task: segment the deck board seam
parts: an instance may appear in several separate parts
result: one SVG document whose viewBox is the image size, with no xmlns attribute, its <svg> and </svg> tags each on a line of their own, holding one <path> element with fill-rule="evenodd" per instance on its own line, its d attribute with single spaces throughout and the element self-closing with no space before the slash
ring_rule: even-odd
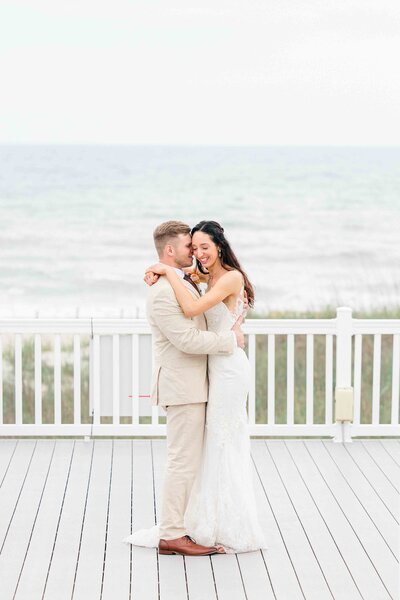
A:
<svg viewBox="0 0 400 600">
<path fill-rule="evenodd" d="M 276 600 L 276 595 L 275 591 L 270 574 L 266 562 L 264 552 L 261 548 L 260 550 L 260 552 L 267 574 L 268 578 L 274 598 Z"/>
<path fill-rule="evenodd" d="M 325 484 L 328 488 L 332 496 L 351 528 L 358 541 L 374 570 L 381 582 L 383 586 L 386 590 L 390 598 L 392 597 L 385 583 L 365 547 L 348 517 L 341 506 L 341 505 L 327 481 L 323 475 L 319 467 L 309 451 L 306 444 L 304 444 L 306 449 L 319 472 Z"/>
<path fill-rule="evenodd" d="M 245 595 L 245 599 L 248 600 L 248 598 L 246 590 L 242 572 L 237 552 L 235 555 L 236 557 L 236 561 L 238 566 L 240 577 L 242 583 L 243 589 Z"/>
<path fill-rule="evenodd" d="M 216 596 L 216 600 L 219 600 L 217 587 L 216 583 L 215 576 L 212 559 L 211 554 L 209 557 L 211 568 L 213 580 L 215 591 Z"/>
<path fill-rule="evenodd" d="M 111 451 L 110 471 L 109 484 L 108 496 L 107 505 L 106 522 L 105 533 L 104 545 L 103 562 L 103 568 L 101 582 L 100 596 L 100 600 L 102 600 L 104 584 L 104 580 L 106 565 L 107 547 L 108 535 L 109 519 L 110 507 L 111 491 L 113 470 L 114 450 L 114 440 L 112 440 Z"/>
<path fill-rule="evenodd" d="M 76 441 L 74 439 L 68 471 L 64 488 L 63 497 L 60 508 L 59 516 L 57 522 L 56 531 L 54 536 L 54 540 L 51 553 L 44 586 L 42 594 L 42 600 L 44 599 L 47 587 L 53 557 L 58 535 L 59 528 L 63 511 L 64 504 L 68 485 L 74 455 L 75 451 L 75 445 Z"/>
<path fill-rule="evenodd" d="M 156 495 L 156 491 L 154 471 L 154 463 L 153 448 L 153 444 L 152 440 L 150 441 L 151 457 L 152 474 L 153 490 L 154 515 L 155 521 L 156 526 L 157 524 L 157 516 Z M 160 576 L 159 559 L 159 555 L 157 550 L 156 552 L 157 573 L 158 587 L 158 599 L 160 600 L 160 592 L 161 594 L 160 585 Z"/>
<path fill-rule="evenodd" d="M 326 444 L 323 444 L 329 457 L 333 462 L 337 468 L 339 473 L 347 484 L 352 493 L 359 503 L 365 513 L 368 517 L 378 533 L 387 546 L 389 550 L 393 555 L 397 561 L 396 557 L 386 540 L 381 530 L 374 520 L 365 506 L 361 500 L 358 496 L 355 490 L 351 485 L 351 484 L 341 470 L 338 464 L 332 455 L 331 455 L 326 447 Z M 398 521 L 392 514 L 389 509 L 389 513 L 393 518 L 398 526 Z M 378 498 L 381 499 L 378 494 Z"/>
<path fill-rule="evenodd" d="M 262 479 L 253 456 L 251 455 L 252 460 L 255 468 L 261 485 L 268 503 L 276 525 L 277 529 L 279 532 L 283 544 L 294 573 L 296 579 L 298 583 L 300 591 L 304 599 L 307 600 L 297 574 L 296 570 L 294 566 L 293 561 L 287 546 L 280 526 L 275 514 L 274 510 L 269 499 Z M 264 440 L 264 446 L 266 443 Z"/>
<path fill-rule="evenodd" d="M 396 522 L 397 523 L 399 522 L 398 521 L 387 504 L 386 503 L 384 499 L 379 493 L 376 489 L 373 484 L 361 468 L 346 446 L 345 445 L 345 449 L 348 454 L 353 461 L 354 463 L 366 480 L 368 484 L 373 491 L 391 515 Z"/>
<path fill-rule="evenodd" d="M 20 440 L 17 440 L 10 458 L 8 462 L 8 464 L 3 476 L 3 477 L 0 483 L 0 490 L 2 486 L 9 469 L 13 458 Z"/>
<path fill-rule="evenodd" d="M 251 459 L 256 472 L 258 478 L 261 484 L 264 494 L 266 498 L 272 514 L 276 523 L 278 530 L 280 534 L 286 551 L 289 557 L 292 567 L 295 573 L 292 561 L 291 562 L 290 557 L 280 529 L 277 521 L 272 507 L 267 494 L 260 474 L 257 467 L 254 457 L 251 452 Z M 263 560 L 264 564 L 271 586 L 272 591 L 276 600 L 276 595 L 275 591 L 270 574 L 266 561 L 264 552 L 262 549 L 260 550 Z M 266 442 L 265 440 L 262 443 L 264 446 Z"/>
<path fill-rule="evenodd" d="M 18 590 L 18 588 L 27 557 L 32 539 L 33 534 L 39 513 L 42 501 L 44 495 L 48 480 L 52 464 L 56 446 L 56 441 L 54 441 L 53 448 L 48 467 L 45 479 L 39 500 L 31 530 L 29 538 L 24 556 L 20 570 L 13 596 L 13 600 L 15 598 Z"/>
<path fill-rule="evenodd" d="M 75 590 L 78 569 L 81 549 L 86 513 L 90 486 L 91 478 L 93 463 L 94 451 L 96 442 L 94 440 L 92 443 L 92 449 L 90 466 L 88 478 L 84 508 L 82 519 L 82 523 L 81 527 L 79 543 L 74 575 L 73 585 L 71 595 L 71 599 L 73 598 Z"/>
<path fill-rule="evenodd" d="M 130 444 L 131 467 L 130 470 L 131 481 L 130 494 L 130 534 L 132 534 L 133 528 L 133 442 L 131 439 Z M 129 549 L 130 553 L 130 572 L 129 595 L 129 600 L 133 599 L 132 598 L 132 588 L 133 566 L 133 555 L 132 546 L 131 544 Z"/>
<path fill-rule="evenodd" d="M 267 443 L 265 443 L 267 449 L 283 486 L 285 490 L 287 497 L 289 500 L 295 513 L 299 523 L 303 531 L 312 552 L 314 556 L 327 587 L 333 599 L 334 599 L 334 595 L 332 591 L 324 571 L 316 553 L 313 546 L 302 520 L 299 515 L 294 502 L 291 497 L 288 489 L 281 475 L 280 470 L 274 459 L 274 458 Z M 289 453 L 290 459 L 294 462 L 285 440 L 284 441 L 284 445 Z"/>
<path fill-rule="evenodd" d="M 350 576 L 353 581 L 355 586 L 359 592 L 362 599 L 363 597 L 361 591 L 358 586 L 344 557 L 336 541 L 334 536 L 323 515 L 319 508 L 318 504 L 315 500 L 311 491 L 298 466 L 294 460 L 292 454 L 288 448 L 291 458 L 307 490 L 309 495 L 326 527 L 327 531 L 332 539 L 333 542 Z"/>
<path fill-rule="evenodd" d="M 16 501 L 6 530 L 2 544 L 0 548 L 0 555 L 1 555 L 10 529 L 12 521 L 14 517 L 21 495 L 27 478 L 28 474 L 37 446 L 37 439 L 33 448 L 31 456 L 29 460 L 23 480 L 19 491 L 18 496 Z"/>
<path fill-rule="evenodd" d="M 379 443 L 386 453 L 388 454 L 398 467 L 400 467 L 400 464 L 391 453 L 390 453 L 385 445 L 385 444 L 382 443 L 382 440 L 378 440 L 379 442 Z"/>
<path fill-rule="evenodd" d="M 392 481 L 388 475 L 382 468 L 379 463 L 380 462 L 377 462 L 369 451 L 366 447 L 364 443 L 362 442 L 363 447 L 367 450 L 366 451 L 383 474 L 393 488 L 397 493 L 399 493 L 399 489 L 394 485 Z"/>
<path fill-rule="evenodd" d="M 187 598 L 189 600 L 189 593 L 188 582 L 186 565 L 185 556 L 183 556 L 183 564 L 184 570 L 185 582 Z"/>
</svg>

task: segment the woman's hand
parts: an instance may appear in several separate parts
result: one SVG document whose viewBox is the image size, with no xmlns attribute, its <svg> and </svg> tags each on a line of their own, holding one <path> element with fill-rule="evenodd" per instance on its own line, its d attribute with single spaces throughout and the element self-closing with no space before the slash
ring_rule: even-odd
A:
<svg viewBox="0 0 400 600">
<path fill-rule="evenodd" d="M 158 278 L 159 280 L 159 275 L 152 272 L 153 271 L 147 271 L 143 279 L 145 283 L 150 286 L 157 282 Z"/>
</svg>

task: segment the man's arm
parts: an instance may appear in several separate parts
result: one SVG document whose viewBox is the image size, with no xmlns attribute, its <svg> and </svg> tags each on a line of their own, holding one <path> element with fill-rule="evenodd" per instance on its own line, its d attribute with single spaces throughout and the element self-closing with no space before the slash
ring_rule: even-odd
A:
<svg viewBox="0 0 400 600">
<path fill-rule="evenodd" d="M 214 332 L 202 331 L 197 328 L 192 320 L 185 317 L 182 312 L 171 289 L 171 295 L 166 293 L 154 296 L 152 304 L 151 314 L 154 321 L 161 331 L 173 345 L 183 352 L 191 354 L 231 354 L 236 346 L 244 347 L 244 338 L 240 331 L 237 333 L 230 331 L 222 334 L 218 334 Z"/>
</svg>

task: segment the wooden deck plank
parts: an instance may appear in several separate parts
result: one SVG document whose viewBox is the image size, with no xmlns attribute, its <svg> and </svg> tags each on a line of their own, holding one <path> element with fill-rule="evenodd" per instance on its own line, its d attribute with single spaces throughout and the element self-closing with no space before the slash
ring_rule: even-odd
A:
<svg viewBox="0 0 400 600">
<path fill-rule="evenodd" d="M 0 564 L 1 595 L 5 598 L 13 598 L 23 564 L 26 551 L 35 522 L 55 445 L 55 441 L 39 440 L 36 446 L 19 500 L 1 553 Z"/>
<path fill-rule="evenodd" d="M 159 555 L 159 569 L 160 597 L 164 600 L 188 600 L 184 557 L 176 555 Z M 162 489 L 166 459 L 166 444 L 164 440 L 154 440 L 152 443 L 155 490 L 155 496 L 157 516 L 158 520 L 160 514 Z"/>
<path fill-rule="evenodd" d="M 352 579 L 345 563 L 313 499 L 307 486 L 293 461 L 290 451 L 295 453 L 299 442 L 286 440 L 284 444 L 268 443 L 268 448 L 279 472 L 288 495 L 307 538 L 311 549 L 314 555 L 313 561 L 318 565 L 326 583 L 323 597 L 329 598 L 333 597 L 337 600 L 347 600 L 347 598 L 362 599 L 361 595 Z M 299 572 L 299 578 L 303 580 L 303 573 Z"/>
<path fill-rule="evenodd" d="M 93 460 L 87 498 L 86 511 L 83 526 L 78 565 L 76 571 L 74 592 L 73 596 L 74 600 L 87 600 L 87 598 L 100 598 L 102 586 L 102 579 L 107 527 L 108 502 L 110 486 L 110 477 L 112 466 L 112 440 L 96 440 L 94 444 Z M 119 589 L 115 589 L 116 595 Z"/>
<path fill-rule="evenodd" d="M 106 553 L 102 594 L 102 600 L 115 600 L 116 597 L 128 599 L 130 590 L 130 547 L 122 543 L 122 539 L 130 534 L 131 520 L 131 494 L 132 472 L 132 442 L 128 440 L 114 440 L 110 496 Z"/>
<path fill-rule="evenodd" d="M 292 456 L 318 506 L 320 512 L 335 541 L 364 600 L 381 600 L 392 598 L 371 562 L 370 558 L 361 545 L 360 541 L 327 483 L 313 459 L 307 446 L 313 442 L 308 440 L 296 445 L 295 451 L 288 446 Z M 342 486 L 342 480 L 337 485 Z"/>
<path fill-rule="evenodd" d="M 0 440 L 0 490 L 2 485 L 10 464 L 10 462 L 15 451 L 18 441 L 16 440 L 9 440 L 3 439 L 5 440 Z"/>
<path fill-rule="evenodd" d="M 247 600 L 257 600 L 261 597 L 265 600 L 273 599 L 274 597 L 263 556 L 262 551 L 257 551 L 255 552 L 241 553 L 237 555 Z"/>
<path fill-rule="evenodd" d="M 44 594 L 44 600 L 65 600 L 70 600 L 73 590 L 83 522 L 86 504 L 86 499 L 89 481 L 94 443 L 76 440 L 74 453 L 60 521 Z"/>
<path fill-rule="evenodd" d="M 252 466 L 254 486 L 256 494 L 256 500 L 260 526 L 265 535 L 267 549 L 261 550 L 255 552 L 243 553 L 238 553 L 238 562 L 246 594 L 247 600 L 258 600 L 261 594 L 265 600 L 274 599 L 274 594 L 270 580 L 265 557 L 269 557 L 269 527 L 264 521 L 263 515 L 264 509 L 269 508 L 260 482 L 258 474 L 252 461 Z"/>
<path fill-rule="evenodd" d="M 367 440 L 362 443 L 364 447 L 370 455 L 372 460 L 373 460 L 386 476 L 398 493 L 400 490 L 400 467 L 392 457 L 388 453 L 378 440 Z"/>
<path fill-rule="evenodd" d="M 392 456 L 393 460 L 400 466 L 400 445 L 397 440 L 390 439 L 386 440 L 384 439 L 380 439 L 379 441 L 382 446 L 390 456 Z"/>
<path fill-rule="evenodd" d="M 166 440 L 99 440 L 92 442 L 65 440 L 0 440 L 0 472 L 4 477 L 0 490 L 0 543 L 5 539 L 0 557 L 1 598 L 27 600 L 38 597 L 61 600 L 71 597 L 75 581 L 74 598 L 99 598 L 102 589 L 102 600 L 137 598 L 141 600 L 248 600 L 291 599 L 380 600 L 397 598 L 399 495 L 397 490 L 400 459 L 400 443 L 396 440 L 354 440 L 352 444 L 336 444 L 328 440 L 251 440 L 255 485 L 261 525 L 266 534 L 267 549 L 261 552 L 209 557 L 158 556 L 156 549 L 133 547 L 122 542 L 132 529 L 152 526 L 159 515 L 161 490 L 166 458 Z M 319 571 L 320 581 L 314 576 Z"/>
<path fill-rule="evenodd" d="M 190 600 L 216 600 L 217 598 L 210 557 L 185 557 L 186 574 L 187 578 L 188 591 Z"/>
<path fill-rule="evenodd" d="M 257 448 L 259 469 L 264 483 L 264 488 L 268 491 L 270 503 L 278 521 L 283 539 L 298 579 L 302 592 L 307 599 L 314 599 L 331 598 L 328 586 L 314 555 L 310 544 L 283 484 L 278 470 L 268 446 L 269 442 Z M 270 446 L 279 446 L 274 441 Z M 252 452 L 255 453 L 255 447 Z"/>
<path fill-rule="evenodd" d="M 398 544 L 398 523 L 392 514 L 388 511 L 378 495 L 365 476 L 346 449 L 344 445 L 325 441 L 323 441 L 324 446 L 337 467 L 342 476 L 350 488 L 364 510 L 374 524 L 378 533 L 383 537 L 390 549 L 393 555 L 396 555 Z"/>
<path fill-rule="evenodd" d="M 17 589 L 16 600 L 31 600 L 35 598 L 41 598 L 44 589 L 58 523 L 61 511 L 74 445 L 73 440 L 57 440 L 46 486 L 42 498 L 38 515 L 24 563 Z"/>
<path fill-rule="evenodd" d="M 152 527 L 155 523 L 152 454 L 152 442 L 148 440 L 133 440 L 132 466 L 133 470 L 133 512 L 132 519 L 133 531 L 143 528 Z M 132 580 L 131 587 L 133 599 L 158 600 L 158 558 L 157 549 L 132 546 Z M 130 534 L 128 529 L 124 537 Z"/>
<path fill-rule="evenodd" d="M 365 448 L 365 444 L 360 440 L 356 440 L 351 443 L 346 445 L 346 449 L 360 468 L 367 478 L 371 486 L 372 486 L 394 518 L 398 520 L 398 510 L 399 494 L 392 482 L 388 478 L 387 476 L 372 458 L 370 453 Z"/>
<path fill-rule="evenodd" d="M 264 459 L 266 450 L 264 440 L 251 440 L 251 451 L 257 476 L 255 489 L 259 508 L 259 517 L 265 536 L 268 549 L 261 552 L 266 565 L 270 588 L 265 589 L 265 597 L 288 598 L 292 600 L 304 600 L 297 576 L 276 514 L 270 498 L 271 488 L 277 473 L 271 473 L 264 469 Z"/>
<path fill-rule="evenodd" d="M 246 598 L 244 587 L 236 554 L 223 554 L 221 555 L 214 555 L 211 557 L 218 597 L 218 600 L 245 600 Z"/>
<path fill-rule="evenodd" d="M 358 500 L 353 490 L 346 481 L 340 470 L 326 451 L 324 446 L 321 442 L 313 440 L 304 442 L 312 457 L 318 464 L 320 471 L 346 516 L 385 586 L 393 597 L 398 596 L 399 590 L 397 583 L 398 562 L 394 553 L 390 548 L 362 504 Z M 385 452 L 379 444 L 379 452 Z M 368 448 L 370 440 L 364 445 Z M 376 442 L 373 442 L 374 450 L 375 451 Z M 383 505 L 381 511 L 386 511 Z M 332 445 L 334 442 L 325 442 Z"/>
<path fill-rule="evenodd" d="M 36 440 L 29 440 L 18 443 L 18 444 L 3 482 L 0 492 L 0 556 L 2 552 L 2 548 L 18 502 L 32 457 L 35 450 L 36 444 Z"/>
</svg>

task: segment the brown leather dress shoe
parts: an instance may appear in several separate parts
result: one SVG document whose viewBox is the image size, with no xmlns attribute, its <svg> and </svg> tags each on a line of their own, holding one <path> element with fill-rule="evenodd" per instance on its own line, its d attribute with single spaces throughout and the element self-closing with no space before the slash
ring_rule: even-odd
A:
<svg viewBox="0 0 400 600">
<path fill-rule="evenodd" d="M 188 535 L 172 540 L 159 539 L 159 554 L 170 555 L 177 554 L 187 556 L 205 556 L 220 553 L 222 552 L 215 547 L 208 547 L 197 544 Z"/>
</svg>

